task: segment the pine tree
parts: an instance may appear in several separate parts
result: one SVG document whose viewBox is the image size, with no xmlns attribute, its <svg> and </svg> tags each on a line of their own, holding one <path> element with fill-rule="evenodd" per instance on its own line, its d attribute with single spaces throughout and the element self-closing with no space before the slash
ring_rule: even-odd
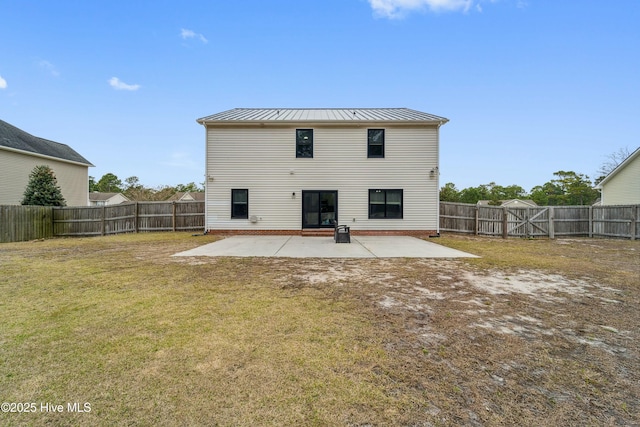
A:
<svg viewBox="0 0 640 427">
<path fill-rule="evenodd" d="M 66 206 L 65 200 L 58 185 L 54 172 L 49 166 L 43 165 L 35 166 L 30 175 L 28 184 L 24 193 L 24 197 L 21 203 L 23 205 L 56 206 Z"/>
</svg>

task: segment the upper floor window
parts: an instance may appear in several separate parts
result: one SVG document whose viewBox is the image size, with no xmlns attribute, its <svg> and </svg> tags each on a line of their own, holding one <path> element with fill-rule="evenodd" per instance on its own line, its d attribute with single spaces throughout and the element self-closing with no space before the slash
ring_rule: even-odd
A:
<svg viewBox="0 0 640 427">
<path fill-rule="evenodd" d="M 313 158 L 313 129 L 296 129 L 296 158 Z"/>
<path fill-rule="evenodd" d="M 368 158 L 385 158 L 385 129 L 368 129 L 368 141 L 367 152 Z"/>
<path fill-rule="evenodd" d="M 248 219 L 248 189 L 232 189 L 231 202 L 231 219 Z"/>
<path fill-rule="evenodd" d="M 369 219 L 386 218 L 403 218 L 403 190 L 399 189 L 390 190 L 378 189 L 369 189 Z"/>
</svg>

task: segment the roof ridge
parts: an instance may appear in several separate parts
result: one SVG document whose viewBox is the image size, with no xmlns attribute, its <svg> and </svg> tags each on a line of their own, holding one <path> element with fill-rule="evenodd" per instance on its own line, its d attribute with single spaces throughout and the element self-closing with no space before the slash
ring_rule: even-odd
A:
<svg viewBox="0 0 640 427">
<path fill-rule="evenodd" d="M 302 111 L 311 110 L 403 110 L 414 111 L 418 112 L 418 110 L 414 110 L 409 108 L 403 107 L 314 107 L 310 108 L 298 107 L 237 107 L 226 111 L 249 110 L 298 110 Z"/>
<path fill-rule="evenodd" d="M 409 123 L 432 123 L 443 124 L 449 121 L 446 118 L 404 107 L 385 107 L 337 108 L 320 107 L 310 108 L 251 108 L 240 107 L 220 112 L 196 120 L 199 124 L 210 123 L 226 123 L 305 122 L 339 122 L 343 123 L 356 122 L 384 122 Z"/>
</svg>

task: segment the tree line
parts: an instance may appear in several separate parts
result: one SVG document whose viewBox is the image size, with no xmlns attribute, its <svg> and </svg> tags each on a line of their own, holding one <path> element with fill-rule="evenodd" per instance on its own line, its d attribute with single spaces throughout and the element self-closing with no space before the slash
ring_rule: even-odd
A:
<svg viewBox="0 0 640 427">
<path fill-rule="evenodd" d="M 140 183 L 138 177 L 133 176 L 126 179 L 124 184 L 117 176 L 111 173 L 106 173 L 101 179 L 96 182 L 94 177 L 89 176 L 89 192 L 122 193 L 132 201 L 164 201 L 179 192 L 193 192 L 204 191 L 203 188 L 192 182 L 187 184 L 179 184 L 175 186 L 146 187 Z M 28 184 L 23 194 L 22 205 L 54 206 L 66 206 L 66 201 L 58 184 L 54 171 L 48 165 L 38 165 L 30 172 Z"/>
<path fill-rule="evenodd" d="M 595 189 L 591 181 L 587 176 L 571 171 L 559 171 L 554 173 L 555 178 L 542 185 L 535 186 L 528 192 L 519 185 L 500 186 L 493 182 L 474 187 L 458 190 L 453 183 L 446 183 L 440 190 L 440 201 L 476 204 L 479 200 L 488 200 L 490 205 L 500 205 L 502 201 L 514 199 L 522 199 L 531 200 L 541 206 L 574 205 L 590 205 L 596 202 L 600 196 L 599 191 Z"/>
<path fill-rule="evenodd" d="M 162 201 L 166 200 L 178 192 L 193 192 L 204 191 L 203 184 L 200 186 L 193 182 L 186 184 L 180 184 L 173 186 L 168 185 L 155 187 L 148 187 L 141 184 L 138 176 L 131 176 L 122 181 L 114 173 L 106 173 L 97 182 L 93 176 L 89 176 L 89 192 L 121 193 L 131 200 L 136 201 Z"/>
<path fill-rule="evenodd" d="M 600 192 L 594 187 L 631 155 L 631 151 L 626 146 L 608 155 L 598 170 L 599 177 L 592 183 L 589 177 L 583 174 L 572 171 L 558 171 L 553 174 L 555 178 L 541 185 L 535 186 L 528 192 L 519 185 L 500 186 L 493 182 L 475 187 L 469 187 L 461 190 L 457 189 L 454 183 L 446 183 L 440 190 L 439 201 L 476 204 L 480 200 L 488 200 L 490 205 L 500 205 L 502 201 L 516 199 L 524 199 L 531 200 L 541 206 L 593 205 L 600 197 Z"/>
<path fill-rule="evenodd" d="M 449 202 L 476 203 L 481 200 L 488 200 L 490 204 L 499 205 L 503 200 L 518 199 L 527 199 L 532 200 L 539 205 L 586 205 L 593 204 L 599 197 L 599 193 L 594 187 L 588 176 L 570 171 L 559 171 L 554 174 L 555 178 L 540 186 L 536 186 L 529 192 L 517 185 L 501 186 L 493 182 L 475 187 L 470 187 L 459 191 L 453 183 L 447 183 L 440 190 L 440 200 Z M 89 192 L 123 193 L 129 199 L 137 201 L 161 201 L 166 200 L 177 192 L 186 192 L 203 191 L 203 189 L 193 182 L 174 186 L 147 187 L 141 184 L 138 177 L 134 176 L 127 178 L 123 182 L 114 173 L 106 173 L 97 182 L 93 177 L 89 177 Z"/>
</svg>

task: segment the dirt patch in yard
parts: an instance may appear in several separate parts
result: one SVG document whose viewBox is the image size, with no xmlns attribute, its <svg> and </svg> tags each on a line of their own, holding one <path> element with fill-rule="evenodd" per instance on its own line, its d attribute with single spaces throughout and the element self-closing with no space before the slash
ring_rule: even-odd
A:
<svg viewBox="0 0 640 427">
<path fill-rule="evenodd" d="M 493 261 L 439 260 L 304 260 L 298 265 L 297 272 L 282 275 L 280 280 L 284 288 L 302 289 L 306 287 L 321 288 L 337 297 L 355 298 L 377 325 L 394 365 L 386 380 L 396 383 L 398 393 L 420 394 L 429 402 L 406 419 L 439 425 L 461 424 L 470 425 L 634 425 L 640 422 L 640 373 L 638 287 L 640 274 L 635 242 L 621 242 L 616 257 L 619 271 L 603 275 L 602 259 L 583 260 L 592 267 L 586 268 L 581 260 L 567 270 L 565 261 L 537 260 L 551 263 L 543 268 L 493 267 Z M 610 251 L 611 241 L 577 240 L 573 244 L 588 245 L 592 253 Z M 559 248 L 564 257 L 572 258 L 571 242 L 544 241 L 538 249 Z M 513 245 L 527 242 L 492 242 L 496 244 Z M 486 241 L 477 239 L 478 246 L 486 245 Z M 474 240 L 466 237 L 451 237 L 462 240 Z M 536 263 L 528 259 L 521 264 Z M 526 257 L 536 256 L 535 251 Z"/>
</svg>

